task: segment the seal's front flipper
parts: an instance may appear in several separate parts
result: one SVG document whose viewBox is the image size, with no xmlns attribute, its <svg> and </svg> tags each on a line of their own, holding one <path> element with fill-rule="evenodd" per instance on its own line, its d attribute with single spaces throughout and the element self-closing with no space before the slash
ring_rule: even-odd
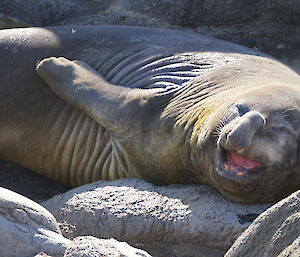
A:
<svg viewBox="0 0 300 257">
<path fill-rule="evenodd" d="M 153 115 L 153 110 L 151 103 L 154 99 L 159 98 L 161 89 L 133 89 L 111 84 L 102 78 L 96 71 L 86 64 L 74 60 L 74 62 L 62 57 L 57 58 L 51 57 L 39 62 L 36 69 L 38 74 L 48 85 L 54 92 L 72 106 L 79 108 L 97 122 L 111 131 L 120 132 L 120 124 L 122 124 L 122 130 L 126 131 L 134 125 L 138 125 L 138 122 L 142 121 L 141 116 L 148 115 L 150 110 Z"/>
</svg>

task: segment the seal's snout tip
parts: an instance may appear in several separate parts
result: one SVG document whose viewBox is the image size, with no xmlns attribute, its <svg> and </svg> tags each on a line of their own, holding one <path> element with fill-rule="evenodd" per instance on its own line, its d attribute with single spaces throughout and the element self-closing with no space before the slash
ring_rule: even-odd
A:
<svg viewBox="0 0 300 257">
<path fill-rule="evenodd" d="M 251 111 L 243 115 L 239 121 L 234 127 L 228 134 L 226 138 L 225 148 L 228 150 L 232 150 L 236 152 L 237 152 L 245 148 L 249 148 L 252 143 L 253 138 L 256 132 L 262 127 L 266 124 L 266 120 L 261 113 L 255 111 Z"/>
</svg>

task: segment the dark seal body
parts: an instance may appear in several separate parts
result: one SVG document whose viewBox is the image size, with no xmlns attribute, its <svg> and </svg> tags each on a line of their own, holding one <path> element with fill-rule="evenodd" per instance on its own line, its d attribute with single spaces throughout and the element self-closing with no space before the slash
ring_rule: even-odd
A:
<svg viewBox="0 0 300 257">
<path fill-rule="evenodd" d="M 5 30 L 0 31 L 0 82 L 0 159 L 10 161 L 67 184 L 75 186 L 101 179 L 111 179 L 136 176 L 158 184 L 183 183 L 202 183 L 211 185 L 232 199 L 246 202 L 271 200 L 286 193 L 285 188 L 290 187 L 287 191 L 299 187 L 299 172 L 295 174 L 295 161 L 283 167 L 290 171 L 287 176 L 280 177 L 280 185 L 276 182 L 269 184 L 264 192 L 261 178 L 252 178 L 239 181 L 231 176 L 239 176 L 236 172 L 225 175 L 217 169 L 220 162 L 220 149 L 226 149 L 231 153 L 250 146 L 256 130 L 264 121 L 266 114 L 259 118 L 262 111 L 254 108 L 259 114 L 251 114 L 244 118 L 242 112 L 234 118 L 225 118 L 231 106 L 239 100 L 241 93 L 257 86 L 263 95 L 262 87 L 287 85 L 292 91 L 291 96 L 295 96 L 299 89 L 299 76 L 283 65 L 256 51 L 229 42 L 192 34 L 165 30 L 133 27 L 111 26 L 89 26 L 85 27 L 36 28 Z M 72 60 L 79 60 L 88 64 L 113 85 L 142 90 L 134 94 L 133 99 L 138 99 L 137 104 L 126 96 L 121 100 L 115 96 L 120 88 L 112 88 L 111 92 L 101 93 L 101 105 L 97 107 L 102 116 L 98 120 L 94 110 L 85 109 L 86 105 L 91 106 L 98 96 L 90 97 L 88 102 L 79 103 L 70 101 L 51 86 L 51 88 L 36 74 L 35 67 L 37 62 L 52 56 L 62 56 Z M 240 143 L 240 149 L 229 148 L 222 140 L 231 131 L 234 126 L 238 139 L 244 130 L 252 135 Z M 273 156 L 261 160 L 251 153 L 251 161 L 241 164 L 241 168 L 250 169 L 256 163 L 270 162 L 273 157 L 282 163 L 280 158 L 287 159 L 287 155 Z M 66 64 L 59 68 L 67 77 L 72 66 Z M 245 160 L 232 157 L 231 167 Z M 274 108 L 289 109 L 298 106 L 298 102 L 292 107 L 284 105 Z M 273 178 L 271 173 L 266 174 L 269 182 Z M 280 143 L 285 149 L 291 144 Z M 246 104 L 242 104 L 248 108 L 247 112 L 253 110 Z M 278 104 L 284 103 L 284 99 L 280 99 Z M 238 156 L 248 157 L 246 153 Z M 88 78 L 86 87 L 90 83 Z"/>
</svg>

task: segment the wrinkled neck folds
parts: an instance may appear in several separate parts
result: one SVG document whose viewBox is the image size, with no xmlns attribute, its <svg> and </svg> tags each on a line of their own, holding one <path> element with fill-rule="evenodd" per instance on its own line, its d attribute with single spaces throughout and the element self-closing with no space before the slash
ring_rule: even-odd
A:
<svg viewBox="0 0 300 257">
<path fill-rule="evenodd" d="M 179 90 L 169 104 L 165 109 L 162 115 L 164 117 L 172 116 L 175 117 L 175 129 L 180 131 L 179 133 L 184 139 L 184 146 L 187 152 L 187 162 L 195 176 L 197 177 L 195 182 L 207 183 L 205 176 L 201 176 L 203 170 L 207 170 L 207 166 L 211 159 L 211 155 L 209 149 L 207 149 L 206 143 L 209 143 L 210 137 L 213 131 L 209 121 L 219 107 L 223 100 L 219 95 L 223 90 L 222 87 L 223 85 L 207 79 L 197 78 L 184 85 L 182 89 Z"/>
</svg>

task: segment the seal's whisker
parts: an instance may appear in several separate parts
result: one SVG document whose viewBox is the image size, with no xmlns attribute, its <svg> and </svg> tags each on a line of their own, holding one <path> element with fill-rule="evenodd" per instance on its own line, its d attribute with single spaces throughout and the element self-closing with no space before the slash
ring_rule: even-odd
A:
<svg viewBox="0 0 300 257">
<path fill-rule="evenodd" d="M 212 134 L 213 137 L 215 138 L 219 138 L 220 134 L 220 132 L 218 131 L 214 131 Z"/>
<path fill-rule="evenodd" d="M 219 138 L 220 135 L 222 130 L 226 124 L 227 123 L 222 122 L 218 124 L 215 129 L 212 133 L 212 136 L 215 138 Z"/>
<path fill-rule="evenodd" d="M 216 127 L 215 131 L 220 132 L 221 132 L 221 131 L 223 127 L 221 126 L 217 127 Z"/>
<path fill-rule="evenodd" d="M 217 126 L 215 128 L 212 134 L 213 137 L 215 138 L 219 138 L 223 128 L 233 120 L 237 117 L 239 116 L 238 111 L 236 108 L 234 109 L 229 109 L 224 115 L 221 119 Z"/>
</svg>

